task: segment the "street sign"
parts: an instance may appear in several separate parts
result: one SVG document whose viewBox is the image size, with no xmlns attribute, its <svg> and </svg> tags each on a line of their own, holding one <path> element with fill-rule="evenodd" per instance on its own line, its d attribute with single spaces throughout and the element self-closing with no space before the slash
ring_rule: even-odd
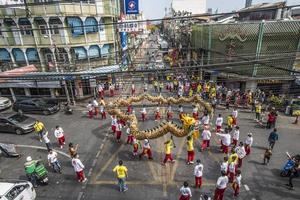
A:
<svg viewBox="0 0 300 200">
<path fill-rule="evenodd" d="M 89 79 L 90 83 L 90 87 L 96 87 L 97 86 L 96 81 L 96 79 Z"/>
<path fill-rule="evenodd" d="M 128 14 L 139 14 L 139 0 L 125 0 L 125 13 Z"/>
<path fill-rule="evenodd" d="M 143 28 L 141 24 L 135 20 L 127 20 L 125 21 L 117 21 L 119 22 L 118 24 L 118 28 L 119 32 L 142 32 L 143 30 Z"/>
</svg>

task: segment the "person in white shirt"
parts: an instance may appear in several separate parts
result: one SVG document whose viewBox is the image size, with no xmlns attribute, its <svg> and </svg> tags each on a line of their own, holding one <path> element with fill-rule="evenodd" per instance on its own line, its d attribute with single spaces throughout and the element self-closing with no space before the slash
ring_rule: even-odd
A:
<svg viewBox="0 0 300 200">
<path fill-rule="evenodd" d="M 228 182 L 228 177 L 227 177 L 225 172 L 221 172 L 222 175 L 218 178 L 215 191 L 214 200 L 223 200 L 225 190 L 226 190 Z"/>
<path fill-rule="evenodd" d="M 202 143 L 201 148 L 202 151 L 205 150 L 205 149 L 210 147 L 211 132 L 210 131 L 208 127 L 204 126 L 205 127 L 203 131 L 201 137 L 202 135 L 202 141 L 203 139 Z"/>
<path fill-rule="evenodd" d="M 185 181 L 183 184 L 183 185 L 180 189 L 180 196 L 179 200 L 190 200 L 192 196 L 191 190 L 188 186 L 188 182 Z"/>
<path fill-rule="evenodd" d="M 147 112 L 145 107 L 143 105 L 142 111 L 141 109 L 142 121 L 143 121 L 147 120 L 146 119 Z"/>
<path fill-rule="evenodd" d="M 106 119 L 106 114 L 105 109 L 103 104 L 100 104 L 100 109 L 101 119 Z"/>
<path fill-rule="evenodd" d="M 192 114 L 194 119 L 197 120 L 198 120 L 198 115 L 199 115 L 197 106 L 193 105 L 193 109 Z"/>
<path fill-rule="evenodd" d="M 224 121 L 222 116 L 220 113 L 216 119 L 215 126 L 216 124 L 216 132 L 220 132 L 222 127 L 223 121 Z"/>
<path fill-rule="evenodd" d="M 239 191 L 241 186 L 241 181 L 242 179 L 241 172 L 242 171 L 238 170 L 237 171 L 234 181 L 232 185 L 234 192 L 234 197 L 237 197 L 239 195 Z"/>
<path fill-rule="evenodd" d="M 87 106 L 88 114 L 88 115 L 90 119 L 93 118 L 93 106 L 91 101 L 90 100 Z"/>
<path fill-rule="evenodd" d="M 61 166 L 57 158 L 57 153 L 51 149 L 50 149 L 47 157 L 49 166 L 53 166 L 52 167 L 55 172 L 61 173 Z"/>
<path fill-rule="evenodd" d="M 71 162 L 75 172 L 76 172 L 77 177 L 78 181 L 79 182 L 83 182 L 87 181 L 87 178 L 85 178 L 84 170 L 85 166 L 84 166 L 79 158 L 79 155 L 77 154 L 75 154 L 74 157 L 73 157 Z"/>
<path fill-rule="evenodd" d="M 115 133 L 116 132 L 117 120 L 116 116 L 112 115 L 114 116 L 111 116 L 111 128 L 113 133 Z"/>
<path fill-rule="evenodd" d="M 134 95 L 135 93 L 135 87 L 134 83 L 132 83 L 131 88 L 131 94 Z"/>
<path fill-rule="evenodd" d="M 209 115 L 208 115 L 206 112 L 202 118 L 202 120 L 201 120 L 203 125 L 209 125 L 210 119 Z"/>
<path fill-rule="evenodd" d="M 239 146 L 235 148 L 235 152 L 237 153 L 238 157 L 238 163 L 237 165 L 240 169 L 242 166 L 242 161 L 243 159 L 246 155 L 245 146 L 244 148 L 244 143 L 242 142 L 240 142 Z"/>
<path fill-rule="evenodd" d="M 104 89 L 101 83 L 100 85 L 99 83 L 98 88 L 98 93 L 99 97 L 103 97 L 104 95 L 103 96 L 104 92 Z"/>
<path fill-rule="evenodd" d="M 94 115 L 97 116 L 98 114 L 98 110 L 99 104 L 96 98 L 95 97 L 92 103 L 94 110 Z"/>
<path fill-rule="evenodd" d="M 144 92 L 147 92 L 148 91 L 148 87 L 147 83 L 144 83 Z"/>
<path fill-rule="evenodd" d="M 216 133 L 217 135 L 221 137 L 221 141 L 222 149 L 223 153 L 228 154 L 229 152 L 229 147 L 231 143 L 231 135 L 229 134 L 229 130 L 227 129 L 225 129 L 225 133 Z"/>
<path fill-rule="evenodd" d="M 247 154 L 248 156 L 251 152 L 251 147 L 253 143 L 253 140 L 252 133 L 248 133 L 248 135 L 244 143 L 245 145 L 246 156 Z"/>
<path fill-rule="evenodd" d="M 178 91 L 178 97 L 182 97 L 183 95 L 183 89 L 180 85 Z"/>
<path fill-rule="evenodd" d="M 119 144 L 120 142 L 120 141 L 122 133 L 122 125 L 120 121 L 118 121 L 116 127 L 116 139 Z"/>
<path fill-rule="evenodd" d="M 172 119 L 173 115 L 172 108 L 170 104 L 169 105 L 167 111 L 167 120 L 168 120 Z"/>
<path fill-rule="evenodd" d="M 62 149 L 64 144 L 65 144 L 65 140 L 64 133 L 63 129 L 59 126 L 57 125 L 54 131 L 54 135 L 56 139 L 57 138 L 59 144 L 61 149 Z"/>
<path fill-rule="evenodd" d="M 194 169 L 195 183 L 195 187 L 197 188 L 201 188 L 202 184 L 203 168 L 203 164 L 201 164 L 201 160 L 199 159 L 195 162 L 197 163 Z"/>
<path fill-rule="evenodd" d="M 232 112 L 233 121 L 233 125 L 237 125 L 237 122 L 238 112 L 236 108 L 234 108 Z"/>
<path fill-rule="evenodd" d="M 46 132 L 45 133 L 42 137 L 44 142 L 45 142 L 47 149 L 48 152 L 51 148 L 51 143 L 49 138 L 48 137 L 48 131 Z"/>
<path fill-rule="evenodd" d="M 155 113 L 155 121 L 162 119 L 161 118 L 160 109 L 161 108 L 157 107 Z"/>
<path fill-rule="evenodd" d="M 148 158 L 148 159 L 153 160 L 152 155 L 150 143 L 148 139 L 146 139 L 145 138 L 142 152 L 139 156 L 140 161 L 142 157 L 143 156 L 147 154 Z"/>
<path fill-rule="evenodd" d="M 113 97 L 114 95 L 114 85 L 112 84 L 110 84 L 109 88 L 110 92 L 110 96 Z"/>
<path fill-rule="evenodd" d="M 127 138 L 127 144 L 132 144 L 134 139 L 133 133 L 132 135 L 130 128 L 130 125 L 128 125 L 126 130 Z"/>
<path fill-rule="evenodd" d="M 236 126 L 234 130 L 232 132 L 232 144 L 235 146 L 237 146 L 239 138 L 240 133 L 239 128 L 239 126 Z"/>
<path fill-rule="evenodd" d="M 228 169 L 228 157 L 226 156 L 223 158 L 223 162 L 221 163 L 220 170 L 221 172 L 225 172 L 227 175 Z"/>
</svg>

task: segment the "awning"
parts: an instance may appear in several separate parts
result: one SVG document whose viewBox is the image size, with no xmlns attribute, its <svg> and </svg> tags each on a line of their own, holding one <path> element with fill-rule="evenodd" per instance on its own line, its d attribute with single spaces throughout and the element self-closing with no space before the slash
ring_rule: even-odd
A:
<svg viewBox="0 0 300 200">
<path fill-rule="evenodd" d="M 12 70 L 10 70 L 3 72 L 0 73 L 0 76 L 7 76 L 9 78 L 11 76 L 20 76 L 24 75 L 28 73 L 35 72 L 39 71 L 38 70 L 34 65 L 28 65 L 28 66 L 16 68 Z"/>
<path fill-rule="evenodd" d="M 8 79 L 11 77 L 21 76 L 32 73 L 36 72 L 37 74 L 38 70 L 34 65 L 29 65 L 27 66 L 18 68 L 0 73 L 0 77 L 1 76 L 6 78 L 0 78 L 0 88 L 60 88 L 60 82 L 58 81 L 42 81 L 28 80 L 24 80 Z"/>
</svg>

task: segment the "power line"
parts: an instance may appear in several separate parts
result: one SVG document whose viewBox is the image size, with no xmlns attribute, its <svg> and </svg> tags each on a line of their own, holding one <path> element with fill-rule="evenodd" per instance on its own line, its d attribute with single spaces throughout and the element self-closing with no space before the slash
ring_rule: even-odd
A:
<svg viewBox="0 0 300 200">
<path fill-rule="evenodd" d="M 142 20 L 135 20 L 136 23 L 146 23 L 160 21 L 169 21 L 181 19 L 196 19 L 199 17 L 210 17 L 224 15 L 236 14 L 241 13 L 246 13 L 250 11 L 234 11 L 232 12 L 228 12 L 216 14 L 196 14 L 191 16 L 169 17 L 152 19 Z M 80 25 L 72 27 L 66 26 L 56 27 L 52 27 L 48 28 L 48 27 L 43 28 L 43 30 L 47 30 L 66 29 L 78 28 L 89 27 L 93 27 L 97 26 L 99 28 L 102 26 L 111 26 L 129 23 L 125 21 L 126 22 L 117 22 L 103 23 L 99 23 L 92 25 Z M 260 8 L 256 10 L 255 11 L 255 12 L 262 11 L 274 10 L 274 8 Z M 287 8 L 300 7 L 300 4 L 296 4 L 298 5 L 283 6 L 280 8 Z M 11 30 L 4 30 L 1 32 L 8 32 L 21 31 L 21 29 L 15 29 Z M 32 28 L 28 30 L 42 30 L 39 28 Z M 258 23 L 256 22 L 241 22 L 244 23 L 250 24 L 254 23 Z M 209 23 L 201 23 L 204 24 L 211 24 Z M 55 1 L 54 3 L 59 3 Z M 52 16 L 55 17 L 59 17 L 57 16 Z M 38 4 L 36 5 L 40 5 L 42 4 Z M 33 18 L 35 17 L 30 17 Z M 274 21 L 269 21 L 272 22 Z"/>
</svg>

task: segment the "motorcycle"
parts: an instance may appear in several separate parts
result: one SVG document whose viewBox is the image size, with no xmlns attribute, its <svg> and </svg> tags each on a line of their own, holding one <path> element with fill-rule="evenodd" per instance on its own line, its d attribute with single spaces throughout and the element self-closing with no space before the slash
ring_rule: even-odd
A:
<svg viewBox="0 0 300 200">
<path fill-rule="evenodd" d="M 41 184 L 46 185 L 47 185 L 49 180 L 48 177 L 48 172 L 43 163 L 39 161 L 38 161 L 35 168 L 35 174 L 37 178 L 37 179 Z"/>
<path fill-rule="evenodd" d="M 67 102 L 63 104 L 63 112 L 67 115 L 69 115 L 73 114 L 73 111 L 71 107 L 70 107 L 68 102 Z"/>
<path fill-rule="evenodd" d="M 284 177 L 289 177 L 291 172 L 291 170 L 295 165 L 299 165 L 300 161 L 300 155 L 298 154 L 294 156 L 290 156 L 290 155 L 287 151 L 286 153 L 288 157 L 288 160 L 287 161 L 283 167 L 280 173 L 281 176 Z"/>
</svg>

